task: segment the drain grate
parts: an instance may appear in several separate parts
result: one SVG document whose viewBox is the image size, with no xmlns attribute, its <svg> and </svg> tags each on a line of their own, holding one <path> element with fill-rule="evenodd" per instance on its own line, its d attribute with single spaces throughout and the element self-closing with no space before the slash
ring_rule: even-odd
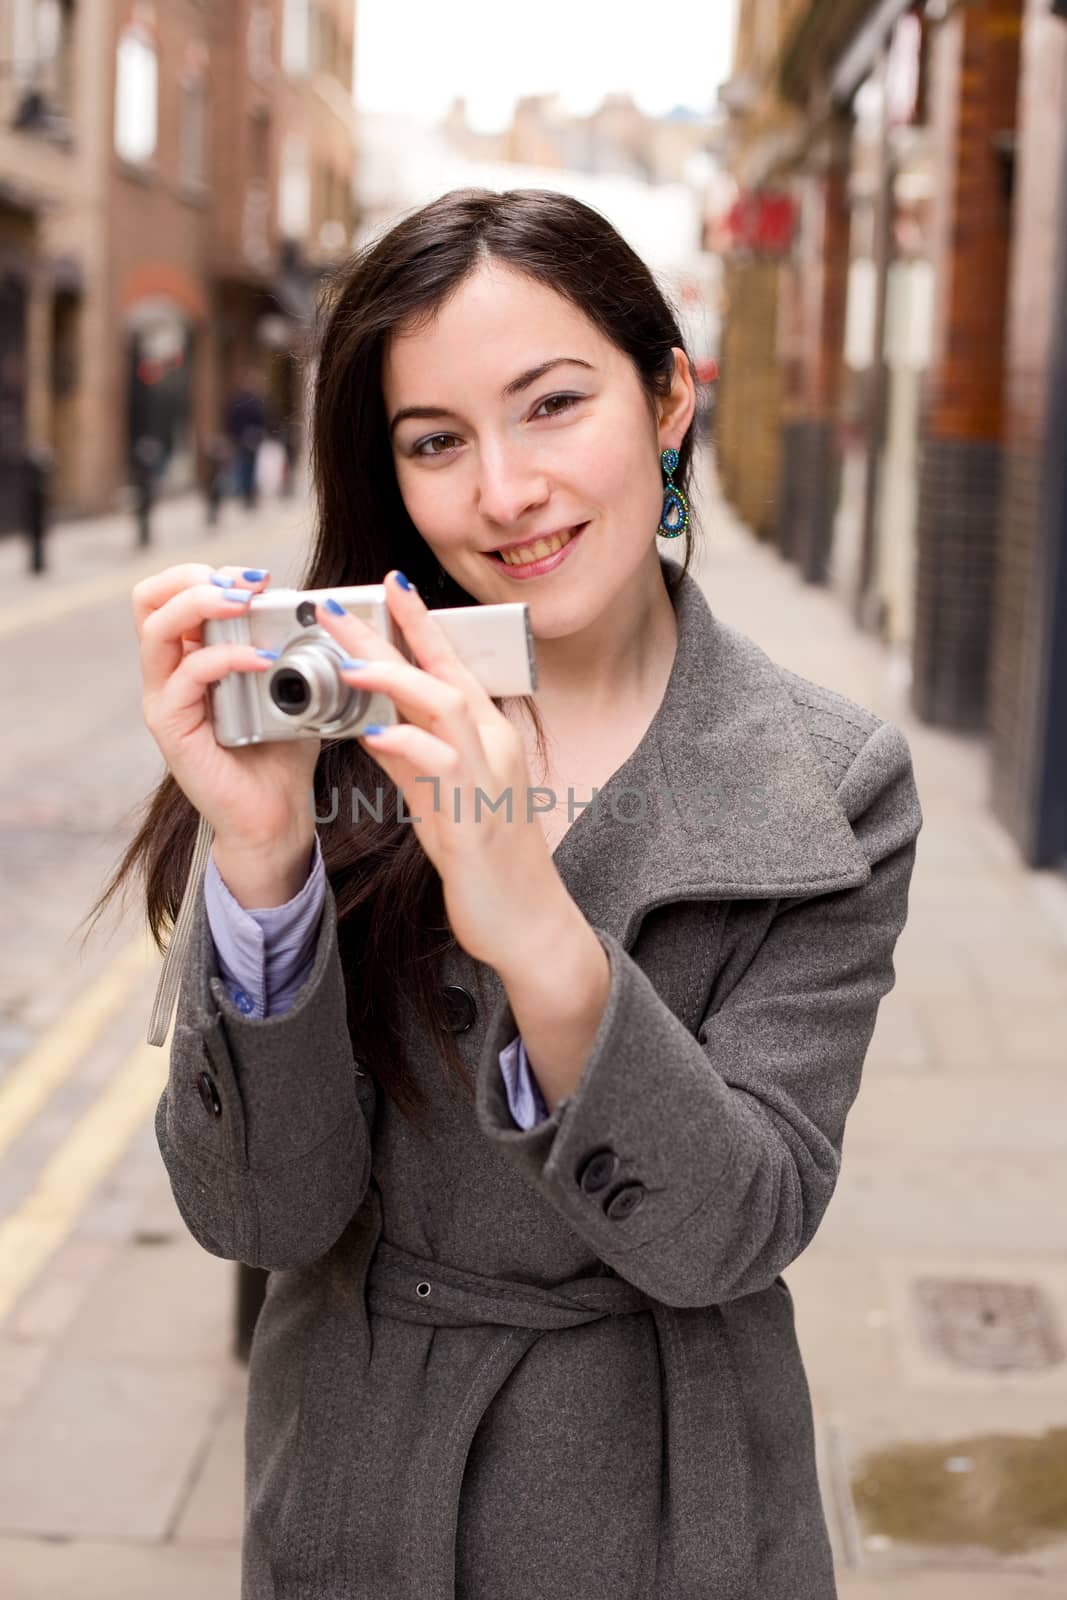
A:
<svg viewBox="0 0 1067 1600">
<path fill-rule="evenodd" d="M 1037 1285 L 1015 1282 L 925 1278 L 915 1281 L 914 1288 L 922 1331 L 933 1351 L 956 1366 L 972 1370 L 1003 1372 L 1044 1370 L 1064 1361 L 1064 1348 L 1049 1299 Z"/>
</svg>

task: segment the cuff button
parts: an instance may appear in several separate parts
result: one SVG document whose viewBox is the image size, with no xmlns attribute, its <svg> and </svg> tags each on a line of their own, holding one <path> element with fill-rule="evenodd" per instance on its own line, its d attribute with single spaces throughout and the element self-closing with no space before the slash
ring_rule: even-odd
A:
<svg viewBox="0 0 1067 1600">
<path fill-rule="evenodd" d="M 642 1205 L 646 1191 L 642 1184 L 631 1184 L 620 1188 L 605 1206 L 605 1214 L 610 1220 L 619 1221 L 626 1219 Z"/>
<path fill-rule="evenodd" d="M 215 1117 L 220 1117 L 222 1113 L 222 1104 L 215 1081 L 210 1074 L 205 1071 L 200 1074 L 198 1080 L 198 1088 L 200 1096 L 206 1110 Z"/>
<path fill-rule="evenodd" d="M 581 1169 L 578 1175 L 578 1182 L 583 1191 L 590 1194 L 595 1193 L 607 1187 L 618 1170 L 620 1164 L 618 1155 L 612 1149 L 604 1149 L 593 1154 Z"/>
</svg>

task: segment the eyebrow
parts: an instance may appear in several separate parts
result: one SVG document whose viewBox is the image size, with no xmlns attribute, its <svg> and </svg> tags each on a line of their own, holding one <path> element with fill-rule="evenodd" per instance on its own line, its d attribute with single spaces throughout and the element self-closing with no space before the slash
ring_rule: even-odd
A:
<svg viewBox="0 0 1067 1600">
<path fill-rule="evenodd" d="M 579 366 L 594 371 L 592 364 L 579 358 L 557 357 L 548 360 L 524 372 L 507 384 L 501 392 L 501 398 L 505 400 L 515 397 L 555 367 L 566 364 Z M 436 406 L 412 406 L 403 408 L 396 413 L 389 424 L 390 437 L 401 422 L 408 419 L 431 420 L 456 415 L 445 408 Z"/>
</svg>

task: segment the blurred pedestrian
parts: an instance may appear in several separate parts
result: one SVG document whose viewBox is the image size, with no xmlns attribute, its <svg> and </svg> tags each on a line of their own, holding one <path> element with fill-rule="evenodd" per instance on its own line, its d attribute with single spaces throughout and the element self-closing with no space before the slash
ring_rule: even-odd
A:
<svg viewBox="0 0 1067 1600">
<path fill-rule="evenodd" d="M 261 381 L 255 369 L 250 368 L 244 373 L 240 386 L 231 396 L 226 408 L 225 430 L 233 449 L 236 491 L 249 511 L 255 509 L 258 499 L 256 472 L 257 457 L 268 426 L 268 413 L 262 392 Z"/>
<path fill-rule="evenodd" d="M 224 434 L 214 433 L 207 440 L 203 451 L 201 476 L 206 505 L 206 518 L 208 525 L 215 525 L 218 520 L 220 506 L 225 493 L 227 478 L 233 464 L 233 451 L 230 441 Z"/>
<path fill-rule="evenodd" d="M 156 497 L 157 486 L 165 457 L 165 449 L 159 438 L 149 434 L 145 434 L 135 439 L 132 452 L 131 473 L 134 490 L 134 508 L 138 531 L 137 547 L 148 547 L 151 541 L 151 516 Z"/>
<path fill-rule="evenodd" d="M 295 490 L 294 478 L 296 462 L 297 438 L 295 421 L 290 417 L 284 417 L 280 422 L 277 432 L 285 453 L 285 465 L 280 494 L 284 497 L 291 497 Z"/>
</svg>

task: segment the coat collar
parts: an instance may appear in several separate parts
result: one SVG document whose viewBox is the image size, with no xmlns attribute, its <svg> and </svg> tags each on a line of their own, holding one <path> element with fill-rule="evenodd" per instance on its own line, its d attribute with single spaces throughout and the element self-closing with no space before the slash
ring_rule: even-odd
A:
<svg viewBox="0 0 1067 1600">
<path fill-rule="evenodd" d="M 599 792 L 599 812 L 584 808 L 553 853 L 558 872 L 589 920 L 630 945 L 646 912 L 674 900 L 803 897 L 861 885 L 870 878 L 870 868 L 778 667 L 754 641 L 715 617 L 696 578 L 684 572 L 672 596 L 677 622 L 677 650 L 663 700 L 638 746 Z M 674 578 L 680 564 L 660 555 L 664 579 Z"/>
</svg>

